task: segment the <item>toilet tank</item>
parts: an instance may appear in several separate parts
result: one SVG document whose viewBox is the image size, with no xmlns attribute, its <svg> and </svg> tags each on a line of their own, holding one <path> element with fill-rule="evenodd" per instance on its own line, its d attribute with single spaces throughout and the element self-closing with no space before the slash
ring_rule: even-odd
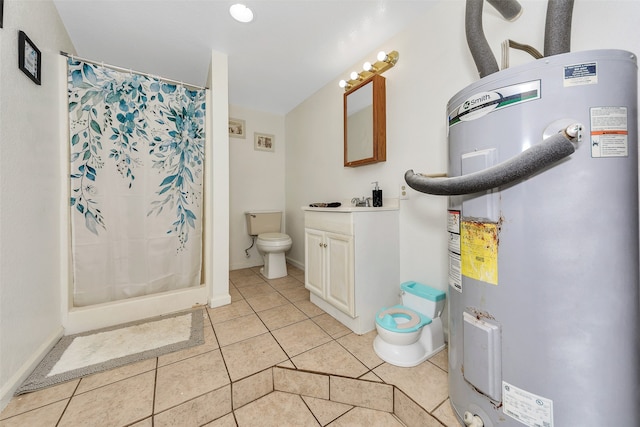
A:
<svg viewBox="0 0 640 427">
<path fill-rule="evenodd" d="M 414 281 L 409 281 L 401 284 L 402 296 L 402 305 L 403 305 L 431 318 L 435 318 L 440 317 L 444 308 L 445 296 L 444 292 Z"/>
<path fill-rule="evenodd" d="M 277 233 L 281 231 L 281 224 L 282 212 L 278 211 L 254 211 L 245 213 L 247 224 L 248 234 L 253 236 L 265 233 Z"/>
</svg>

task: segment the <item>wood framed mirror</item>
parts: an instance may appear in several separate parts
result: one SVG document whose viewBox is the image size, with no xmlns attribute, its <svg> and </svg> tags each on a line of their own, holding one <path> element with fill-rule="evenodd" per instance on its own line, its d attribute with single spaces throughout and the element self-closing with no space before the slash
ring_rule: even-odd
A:
<svg viewBox="0 0 640 427">
<path fill-rule="evenodd" d="M 344 167 L 350 167 L 359 166 L 386 161 L 386 95 L 385 78 L 376 74 L 344 93 L 343 103 L 344 115 Z"/>
</svg>

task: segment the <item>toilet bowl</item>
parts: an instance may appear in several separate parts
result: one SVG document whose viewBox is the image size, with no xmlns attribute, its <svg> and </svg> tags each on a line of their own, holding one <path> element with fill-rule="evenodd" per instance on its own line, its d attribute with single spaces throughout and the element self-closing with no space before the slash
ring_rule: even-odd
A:
<svg viewBox="0 0 640 427">
<path fill-rule="evenodd" d="M 401 284 L 402 304 L 387 308 L 380 309 L 376 315 L 375 322 L 378 334 L 374 341 L 374 350 L 379 357 L 386 362 L 396 366 L 405 367 L 416 366 L 444 348 L 444 335 L 441 318 L 445 300 L 445 293 L 420 283 L 412 281 Z"/>
<path fill-rule="evenodd" d="M 264 264 L 260 271 L 261 274 L 268 279 L 274 279 L 287 276 L 287 270 L 285 253 L 292 247 L 292 239 L 287 234 L 281 233 L 282 212 L 276 211 L 254 211 L 245 213 L 247 222 L 248 233 L 255 239 L 256 246 L 263 259 Z"/>
<path fill-rule="evenodd" d="M 273 279 L 283 277 L 287 275 L 287 271 L 285 253 L 292 247 L 292 239 L 287 234 L 275 233 L 267 233 L 259 234 L 257 240 L 256 245 L 258 250 L 263 257 L 264 261 L 264 266 L 260 269 L 260 273 L 268 279 Z"/>
</svg>

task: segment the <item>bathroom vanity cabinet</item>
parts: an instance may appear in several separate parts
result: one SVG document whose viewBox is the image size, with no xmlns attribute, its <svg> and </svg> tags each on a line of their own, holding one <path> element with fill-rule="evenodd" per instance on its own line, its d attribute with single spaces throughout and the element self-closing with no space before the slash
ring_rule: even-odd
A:
<svg viewBox="0 0 640 427">
<path fill-rule="evenodd" d="M 397 207 L 383 208 L 305 208 L 305 286 L 311 293 L 311 301 L 357 334 L 362 334 L 375 329 L 375 314 L 379 309 L 397 304 L 399 300 L 399 212 Z"/>
<path fill-rule="evenodd" d="M 320 229 L 305 228 L 305 283 L 308 290 L 324 299 L 329 303 L 349 316 L 355 316 L 354 280 L 353 239 L 352 235 L 319 230 Z"/>
</svg>

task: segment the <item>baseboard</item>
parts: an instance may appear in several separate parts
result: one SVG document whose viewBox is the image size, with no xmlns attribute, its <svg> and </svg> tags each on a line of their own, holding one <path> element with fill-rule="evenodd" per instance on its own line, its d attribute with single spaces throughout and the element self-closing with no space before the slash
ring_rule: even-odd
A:
<svg viewBox="0 0 640 427">
<path fill-rule="evenodd" d="M 60 339 L 64 334 L 64 329 L 60 326 L 33 354 L 0 389 L 0 411 L 2 411 L 8 404 L 12 398 L 15 391 L 25 380 Z"/>
<path fill-rule="evenodd" d="M 262 261 L 258 262 L 259 263 L 249 261 L 248 262 L 244 262 L 234 263 L 230 265 L 230 271 L 242 269 L 255 267 L 263 265 Z"/>
<path fill-rule="evenodd" d="M 231 297 L 228 293 L 224 295 L 219 297 L 214 298 L 210 298 L 209 303 L 209 307 L 212 308 L 220 307 L 231 303 Z"/>
<path fill-rule="evenodd" d="M 264 265 L 261 262 L 257 263 L 253 262 L 241 262 L 237 263 L 230 264 L 230 271 L 236 270 L 255 267 Z M 286 262 L 304 271 L 304 264 L 298 261 L 288 257 L 286 257 Z"/>
<path fill-rule="evenodd" d="M 304 263 L 302 263 L 296 260 L 286 257 L 287 263 L 288 263 L 304 271 L 305 270 L 305 266 Z"/>
</svg>

